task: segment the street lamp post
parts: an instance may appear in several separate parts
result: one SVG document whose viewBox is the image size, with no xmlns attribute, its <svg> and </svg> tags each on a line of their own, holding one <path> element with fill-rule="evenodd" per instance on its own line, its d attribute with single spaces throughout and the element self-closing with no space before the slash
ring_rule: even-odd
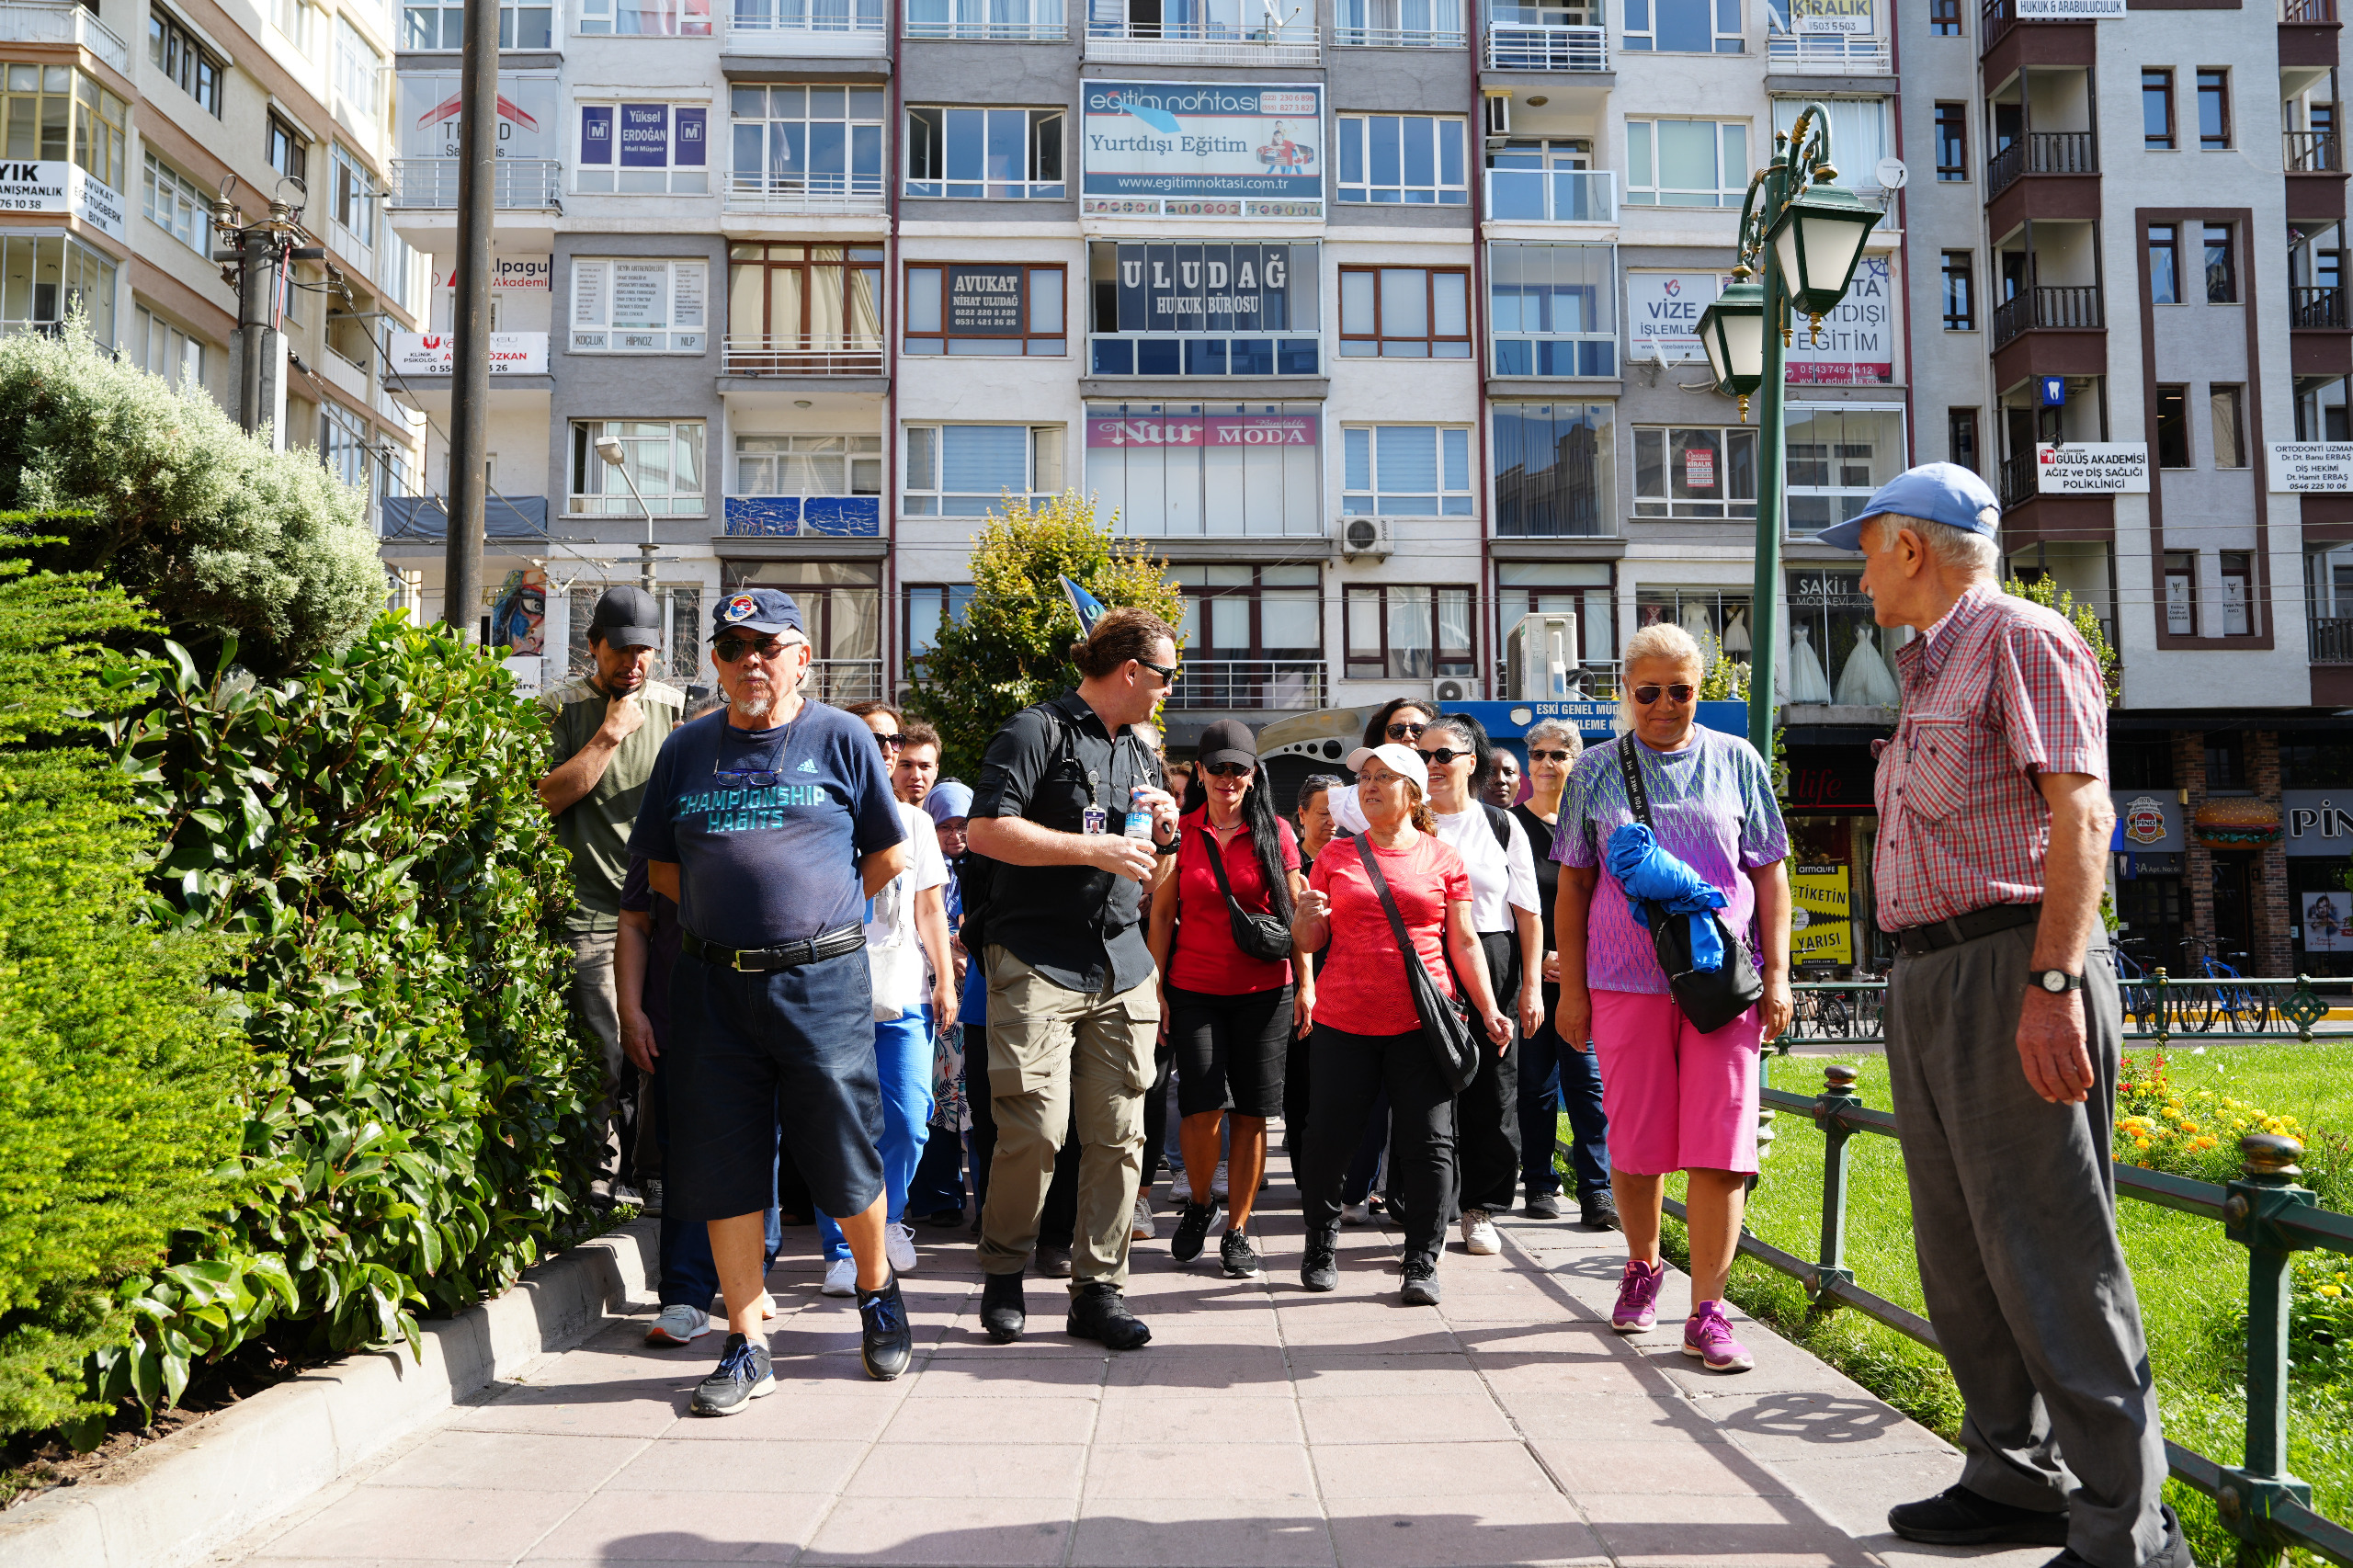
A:
<svg viewBox="0 0 2353 1568">
<path fill-rule="evenodd" d="M 642 554 L 642 585 L 648 594 L 655 593 L 655 544 L 654 539 L 654 519 L 627 469 L 623 446 L 618 437 L 607 434 L 596 441 L 596 450 L 602 460 L 620 473 L 644 518 L 646 526 L 646 538 L 640 547 Z"/>
<path fill-rule="evenodd" d="M 1720 393 L 1739 398 L 1744 424 L 1750 394 L 1761 392 L 1761 432 L 1748 706 L 1750 744 L 1771 765 L 1775 714 L 1774 682 L 1786 447 L 1784 411 L 1786 351 L 1799 314 L 1809 318 L 1806 330 L 1818 335 L 1822 316 L 1835 310 L 1848 290 L 1864 242 L 1881 214 L 1833 182 L 1827 109 L 1808 103 L 1789 132 L 1777 135 L 1773 161 L 1753 176 L 1741 215 L 1734 281 L 1702 315 L 1699 333 Z M 1762 286 L 1748 280 L 1761 270 Z"/>
</svg>

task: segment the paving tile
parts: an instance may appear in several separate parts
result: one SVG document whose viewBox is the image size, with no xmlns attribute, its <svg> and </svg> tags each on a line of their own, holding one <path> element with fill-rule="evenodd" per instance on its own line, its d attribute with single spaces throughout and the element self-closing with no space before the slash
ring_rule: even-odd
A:
<svg viewBox="0 0 2353 1568">
<path fill-rule="evenodd" d="M 1426 1394 L 1464 1394 L 1485 1392 L 1485 1385 L 1464 1355 L 1395 1356 L 1324 1349 L 1298 1351 L 1290 1360 L 1302 1399 L 1380 1395 L 1409 1399 Z"/>
<path fill-rule="evenodd" d="M 648 1562 L 788 1562 L 799 1552 L 830 1504 L 830 1498 L 813 1494 L 733 1493 L 717 1500 L 693 1493 L 672 1494 L 608 1491 L 595 1496 L 549 1533 L 523 1561 L 533 1563 L 548 1560 L 635 1561 Z"/>
<path fill-rule="evenodd" d="M 1331 1528 L 1342 1568 L 1496 1568 L 1508 1564 L 1597 1564 L 1609 1562 L 1601 1541 L 1581 1520 L 1574 1506 L 1556 1493 L 1499 1495 L 1473 1492 L 1459 1494 L 1406 1495 L 1332 1503 Z"/>
<path fill-rule="evenodd" d="M 1887 1533 L 1886 1513 L 1894 1505 L 1932 1495 L 1955 1483 L 1961 1472 L 1961 1455 L 1943 1449 L 1882 1453 L 1875 1444 L 1870 1451 L 1800 1459 L 1775 1458 L 1768 1469 L 1824 1516 L 1858 1539 Z"/>
<path fill-rule="evenodd" d="M 1154 1387 L 1256 1393 L 1288 1392 L 1291 1380 L 1291 1360 L 1279 1346 L 1236 1346 L 1220 1352 L 1198 1346 L 1171 1354 L 1162 1354 L 1155 1346 L 1113 1358 L 1108 1369 L 1108 1387 Z"/>
<path fill-rule="evenodd" d="M 456 1408 L 447 1423 L 451 1428 L 487 1432 L 529 1433 L 597 1437 L 651 1437 L 668 1430 L 684 1415 L 698 1374 L 673 1388 L 652 1394 L 617 1395 L 605 1391 L 506 1385 L 487 1400 Z"/>
<path fill-rule="evenodd" d="M 445 1430 L 366 1477 L 365 1485 L 401 1487 L 450 1487 L 468 1490 L 557 1492 L 593 1489 L 622 1468 L 649 1446 L 649 1438 L 557 1435 L 535 1433 Z"/>
<path fill-rule="evenodd" d="M 846 1492 L 851 1497 L 922 1496 L 927 1504 L 933 1498 L 1072 1498 L 1077 1496 L 1087 1467 L 1088 1449 L 1085 1442 L 1051 1443 L 1008 1441 L 987 1443 L 931 1441 L 879 1445 L 870 1449 Z"/>
<path fill-rule="evenodd" d="M 1683 1443 L 1721 1444 L 1730 1440 L 1727 1434 L 1701 1413 L 1697 1403 L 1675 1392 L 1597 1394 L 1568 1399 L 1538 1388 L 1497 1389 L 1495 1397 L 1521 1434 L 1531 1440 L 1606 1440 L 1620 1443 Z"/>
<path fill-rule="evenodd" d="M 663 1441 L 697 1441 L 797 1440 L 821 1435 L 835 1441 L 868 1442 L 879 1436 L 905 1401 L 907 1382 L 879 1383 L 862 1376 L 835 1375 L 801 1380 L 790 1377 L 788 1368 L 779 1368 L 779 1390 L 774 1395 L 754 1402 L 748 1410 L 724 1418 L 685 1416 L 661 1434 Z"/>
<path fill-rule="evenodd" d="M 813 1438 L 802 1442 L 737 1437 L 719 1442 L 662 1439 L 647 1447 L 602 1486 L 602 1491 L 723 1494 L 756 1492 L 829 1495 L 842 1489 L 870 1448 L 862 1441 Z"/>
<path fill-rule="evenodd" d="M 1386 1320 L 1376 1316 L 1323 1317 L 1296 1312 L 1283 1313 L 1282 1343 L 1294 1349 L 1347 1348 L 1394 1354 L 1451 1354 L 1463 1349 L 1463 1345 L 1445 1322 L 1427 1309 L 1397 1307 Z"/>
<path fill-rule="evenodd" d="M 1518 1442 L 1471 1442 L 1438 1445 L 1399 1441 L 1312 1449 L 1323 1496 L 1331 1501 L 1458 1493 L 1475 1497 L 1557 1493 L 1525 1445 Z"/>
<path fill-rule="evenodd" d="M 1279 1392 L 1235 1392 L 1146 1384 L 1108 1387 L 1101 1401 L 1101 1421 L 1094 1436 L 1098 1450 L 1107 1446 L 1149 1445 L 1162 1447 L 1199 1444 L 1225 1445 L 1302 1441 L 1301 1405 L 1285 1385 Z"/>
<path fill-rule="evenodd" d="M 1395 1441 L 1401 1415 L 1408 1421 L 1415 1440 L 1424 1442 L 1516 1442 L 1519 1438 L 1510 1420 L 1491 1396 L 1483 1392 L 1425 1394 L 1402 1406 L 1397 1400 L 1381 1396 L 1352 1396 L 1303 1401 L 1299 1404 L 1310 1444 L 1320 1446 L 1351 1446 Z"/>
<path fill-rule="evenodd" d="M 1564 1439 L 1537 1437 L 1530 1440 L 1538 1456 L 1571 1495 L 1654 1493 L 1663 1496 L 1742 1496 L 1787 1494 L 1794 1488 L 1765 1465 L 1731 1444 L 1680 1443 L 1668 1449 L 1655 1444 L 1627 1443 L 1607 1438 Z"/>
<path fill-rule="evenodd" d="M 997 1498 L 926 1500 L 921 1508 L 895 1496 L 844 1498 L 825 1519 L 801 1562 L 806 1564 L 887 1564 L 896 1568 L 1048 1568 L 1063 1561 L 1070 1540 L 1076 1503 L 1049 1499 Z"/>
<path fill-rule="evenodd" d="M 1254 1444 L 1235 1442 L 1212 1449 L 1163 1445 L 1097 1449 L 1086 1469 L 1084 1494 L 1093 1504 L 1105 1505 L 1142 1498 L 1201 1502 L 1243 1501 L 1289 1504 L 1293 1511 L 1317 1512 L 1315 1479 L 1305 1449 L 1297 1444 Z"/>
<path fill-rule="evenodd" d="M 1618 1562 L 1654 1568 L 1687 1562 L 1790 1565 L 1820 1563 L 1869 1565 L 1870 1554 L 1798 1499 L 1787 1496 L 1746 1497 L 1671 1495 L 1647 1492 L 1629 1494 L 1583 1494 L 1576 1501 Z"/>
<path fill-rule="evenodd" d="M 1047 1395 L 992 1400 L 912 1400 L 902 1406 L 881 1434 L 881 1443 L 966 1443 L 998 1446 L 1029 1443 L 1085 1443 L 1094 1432 L 1100 1406 L 1089 1391 L 1057 1390 Z"/>
<path fill-rule="evenodd" d="M 362 1486 L 269 1541 L 256 1555 L 262 1562 L 282 1558 L 354 1559 L 370 1558 L 398 1561 L 511 1562 L 588 1499 L 586 1493 L 467 1490 L 454 1488 Z"/>
<path fill-rule="evenodd" d="M 1092 1398 L 1104 1381 L 1104 1361 L 1095 1358 L 1063 1359 L 1008 1358 L 998 1360 L 972 1358 L 932 1360 L 912 1380 L 908 1397 L 913 1401 L 949 1398 L 1021 1398 L 1045 1393 Z"/>
<path fill-rule="evenodd" d="M 1693 1409 L 1718 1426 L 1729 1439 L 1770 1463 L 1873 1453 L 1929 1452 L 1950 1456 L 1953 1451 L 1934 1435 L 1866 1392 L 1751 1392 L 1745 1388 L 1719 1388 L 1714 1396 L 1693 1399 Z"/>
<path fill-rule="evenodd" d="M 1241 1499 L 1210 1500 L 1144 1496 L 1089 1503 L 1082 1508 L 1069 1558 L 1072 1568 L 1337 1568 L 1331 1530 L 1317 1509 L 1279 1502 Z"/>
</svg>

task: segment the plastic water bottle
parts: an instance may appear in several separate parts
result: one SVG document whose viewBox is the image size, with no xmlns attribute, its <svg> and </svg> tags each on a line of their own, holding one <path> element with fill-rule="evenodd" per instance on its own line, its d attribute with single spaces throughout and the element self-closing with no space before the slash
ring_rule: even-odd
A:
<svg viewBox="0 0 2353 1568">
<path fill-rule="evenodd" d="M 1131 787 L 1130 806 L 1125 815 L 1123 825 L 1124 836 L 1148 841 L 1154 837 L 1153 813 L 1142 801 L 1144 786 Z"/>
</svg>

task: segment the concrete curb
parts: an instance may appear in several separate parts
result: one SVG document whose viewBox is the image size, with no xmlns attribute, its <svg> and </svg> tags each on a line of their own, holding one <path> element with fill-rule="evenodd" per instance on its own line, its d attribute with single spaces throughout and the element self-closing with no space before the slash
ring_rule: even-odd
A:
<svg viewBox="0 0 2353 1568">
<path fill-rule="evenodd" d="M 199 1421 L 165 1442 L 133 1455 L 98 1482 L 54 1490 L 0 1517 L 0 1568 L 181 1568 L 277 1517 L 471 1394 L 598 1329 L 646 1295 L 656 1267 L 658 1221 L 642 1218 L 537 1267 L 502 1295 L 449 1320 L 424 1324 L 421 1359 L 412 1361 L 405 1349 L 358 1356 L 322 1368 Z"/>
</svg>

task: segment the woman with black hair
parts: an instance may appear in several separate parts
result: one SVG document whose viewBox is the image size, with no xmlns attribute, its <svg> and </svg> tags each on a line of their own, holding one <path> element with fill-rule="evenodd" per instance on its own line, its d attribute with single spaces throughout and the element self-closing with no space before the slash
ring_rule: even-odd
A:
<svg viewBox="0 0 2353 1568">
<path fill-rule="evenodd" d="M 1246 1231 L 1266 1164 L 1267 1119 L 1281 1114 L 1287 1047 L 1295 1015 L 1303 1028 L 1313 1004 L 1313 975 L 1306 965 L 1245 952 L 1237 938 L 1235 912 L 1271 915 L 1287 928 L 1303 885 L 1296 840 L 1259 778 L 1255 741 L 1246 724 L 1222 719 L 1204 729 L 1180 816 L 1176 866 L 1154 893 L 1147 939 L 1163 980 L 1164 1010 L 1177 1065 L 1180 1142 L 1190 1194 L 1172 1242 L 1172 1256 L 1182 1264 L 1199 1256 L 1218 1207 L 1211 1189 L 1224 1118 L 1233 1117 L 1228 1180 L 1230 1218 L 1221 1246 L 1221 1265 L 1231 1278 L 1256 1278 L 1263 1268 Z"/>
</svg>

